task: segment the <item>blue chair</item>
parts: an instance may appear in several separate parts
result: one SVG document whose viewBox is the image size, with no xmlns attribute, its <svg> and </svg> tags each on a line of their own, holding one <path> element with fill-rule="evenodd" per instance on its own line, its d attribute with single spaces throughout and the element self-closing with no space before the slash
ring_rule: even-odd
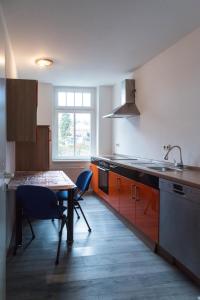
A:
<svg viewBox="0 0 200 300">
<path fill-rule="evenodd" d="M 77 187 L 74 194 L 74 209 L 78 217 L 79 218 L 80 218 L 79 213 L 78 215 L 77 209 L 80 209 L 82 215 L 87 225 L 89 233 L 90 231 L 91 233 L 91 229 L 83 211 L 79 201 L 84 199 L 81 197 L 83 196 L 85 192 L 89 189 L 89 187 L 92 177 L 93 174 L 91 170 L 83 170 L 79 175 L 76 181 L 76 185 Z M 57 193 L 57 196 L 60 203 L 63 204 L 63 201 L 67 201 L 68 199 L 68 192 L 66 191 L 61 191 Z"/>
<path fill-rule="evenodd" d="M 34 239 L 35 235 L 29 218 L 40 219 L 40 220 L 57 219 L 61 220 L 61 227 L 59 233 L 59 239 L 57 251 L 56 259 L 55 263 L 58 264 L 59 262 L 60 249 L 62 237 L 62 233 L 65 223 L 67 227 L 67 217 L 63 214 L 67 207 L 61 206 L 63 205 L 58 205 L 58 200 L 55 193 L 49 189 L 45 187 L 26 185 L 22 185 L 17 188 L 16 195 L 16 199 L 21 207 L 22 208 L 24 217 L 27 219 L 31 229 L 32 235 L 32 239 Z"/>
</svg>

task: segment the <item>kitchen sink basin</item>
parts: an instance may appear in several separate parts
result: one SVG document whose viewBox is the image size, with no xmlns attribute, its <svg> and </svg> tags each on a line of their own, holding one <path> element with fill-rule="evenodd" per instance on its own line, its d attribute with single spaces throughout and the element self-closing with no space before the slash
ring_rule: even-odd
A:
<svg viewBox="0 0 200 300">
<path fill-rule="evenodd" d="M 170 171 L 178 171 L 180 172 L 184 170 L 177 167 L 170 167 L 163 165 L 162 167 L 161 165 L 159 166 L 153 165 L 155 166 L 147 166 L 147 168 L 157 171 L 163 172 Z"/>
<path fill-rule="evenodd" d="M 174 171 L 175 169 L 169 167 L 161 166 L 147 166 L 147 168 L 157 171 L 163 172 L 170 171 Z"/>
<path fill-rule="evenodd" d="M 162 165 L 162 163 L 150 161 L 139 160 L 137 161 L 131 162 L 133 161 L 127 162 L 130 164 L 135 166 L 137 165 L 141 167 L 143 167 L 157 171 L 161 172 L 174 171 L 180 171 L 184 170 L 174 166 L 168 166 L 168 165 L 163 163 Z"/>
</svg>

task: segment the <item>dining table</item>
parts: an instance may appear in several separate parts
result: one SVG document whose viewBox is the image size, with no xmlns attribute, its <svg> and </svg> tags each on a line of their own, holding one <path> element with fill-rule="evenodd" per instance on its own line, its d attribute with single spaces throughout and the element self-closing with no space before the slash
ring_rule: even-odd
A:
<svg viewBox="0 0 200 300">
<path fill-rule="evenodd" d="M 10 181 L 7 186 L 8 191 L 16 191 L 19 185 L 29 185 L 46 187 L 56 192 L 56 191 L 67 190 L 68 192 L 67 219 L 68 217 L 67 236 L 67 242 L 70 246 L 73 242 L 73 238 L 74 224 L 73 220 L 74 210 L 74 192 L 76 188 L 75 184 L 63 171 L 59 170 L 52 170 L 50 171 L 16 171 L 13 178 Z M 22 209 L 16 200 L 16 221 L 15 219 L 16 224 L 15 229 L 16 227 L 15 234 L 15 248 L 14 252 L 16 253 L 18 247 L 22 245 Z"/>
</svg>

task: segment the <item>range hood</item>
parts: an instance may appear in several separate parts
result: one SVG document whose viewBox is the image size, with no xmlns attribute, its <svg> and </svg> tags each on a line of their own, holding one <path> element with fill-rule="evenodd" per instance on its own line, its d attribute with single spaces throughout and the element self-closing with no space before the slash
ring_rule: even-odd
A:
<svg viewBox="0 0 200 300">
<path fill-rule="evenodd" d="M 114 109 L 110 114 L 103 116 L 103 118 L 128 118 L 140 115 L 140 113 L 135 103 L 135 80 L 131 79 L 127 79 L 122 82 L 121 95 L 121 100 L 123 104 L 120 106 Z"/>
</svg>

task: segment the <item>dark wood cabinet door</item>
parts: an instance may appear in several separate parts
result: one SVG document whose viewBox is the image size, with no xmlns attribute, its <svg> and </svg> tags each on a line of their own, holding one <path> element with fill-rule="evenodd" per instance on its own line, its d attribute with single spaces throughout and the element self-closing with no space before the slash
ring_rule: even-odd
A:
<svg viewBox="0 0 200 300">
<path fill-rule="evenodd" d="M 36 132 L 37 131 L 36 137 L 37 136 L 36 142 L 16 142 L 16 171 L 42 171 L 49 170 L 49 126 L 37 126 Z"/>
<path fill-rule="evenodd" d="M 7 109 L 7 141 L 15 141 L 32 142 L 36 141 L 36 136 L 37 114 L 37 88 L 38 86 L 37 81 L 33 80 L 11 79 L 6 79 L 6 87 Z"/>
<path fill-rule="evenodd" d="M 159 211 L 159 191 L 143 184 L 137 183 L 136 190 L 135 198 L 136 204 L 136 215 L 135 224 L 137 228 L 141 231 L 153 241 L 158 242 L 158 233 Z"/>
<path fill-rule="evenodd" d="M 91 186 L 94 192 L 98 194 L 98 169 L 96 165 L 92 164 L 91 163 L 90 168 L 93 173 L 92 179 L 91 182 Z"/>
<path fill-rule="evenodd" d="M 119 183 L 120 183 L 119 198 L 120 209 L 119 210 L 121 215 L 129 221 L 130 223 L 135 224 L 135 182 L 132 180 L 122 176 L 120 176 Z"/>
<path fill-rule="evenodd" d="M 120 181 L 120 175 L 117 174 L 111 171 L 109 173 L 109 194 L 108 201 L 111 206 L 119 212 L 119 199 Z"/>
</svg>

